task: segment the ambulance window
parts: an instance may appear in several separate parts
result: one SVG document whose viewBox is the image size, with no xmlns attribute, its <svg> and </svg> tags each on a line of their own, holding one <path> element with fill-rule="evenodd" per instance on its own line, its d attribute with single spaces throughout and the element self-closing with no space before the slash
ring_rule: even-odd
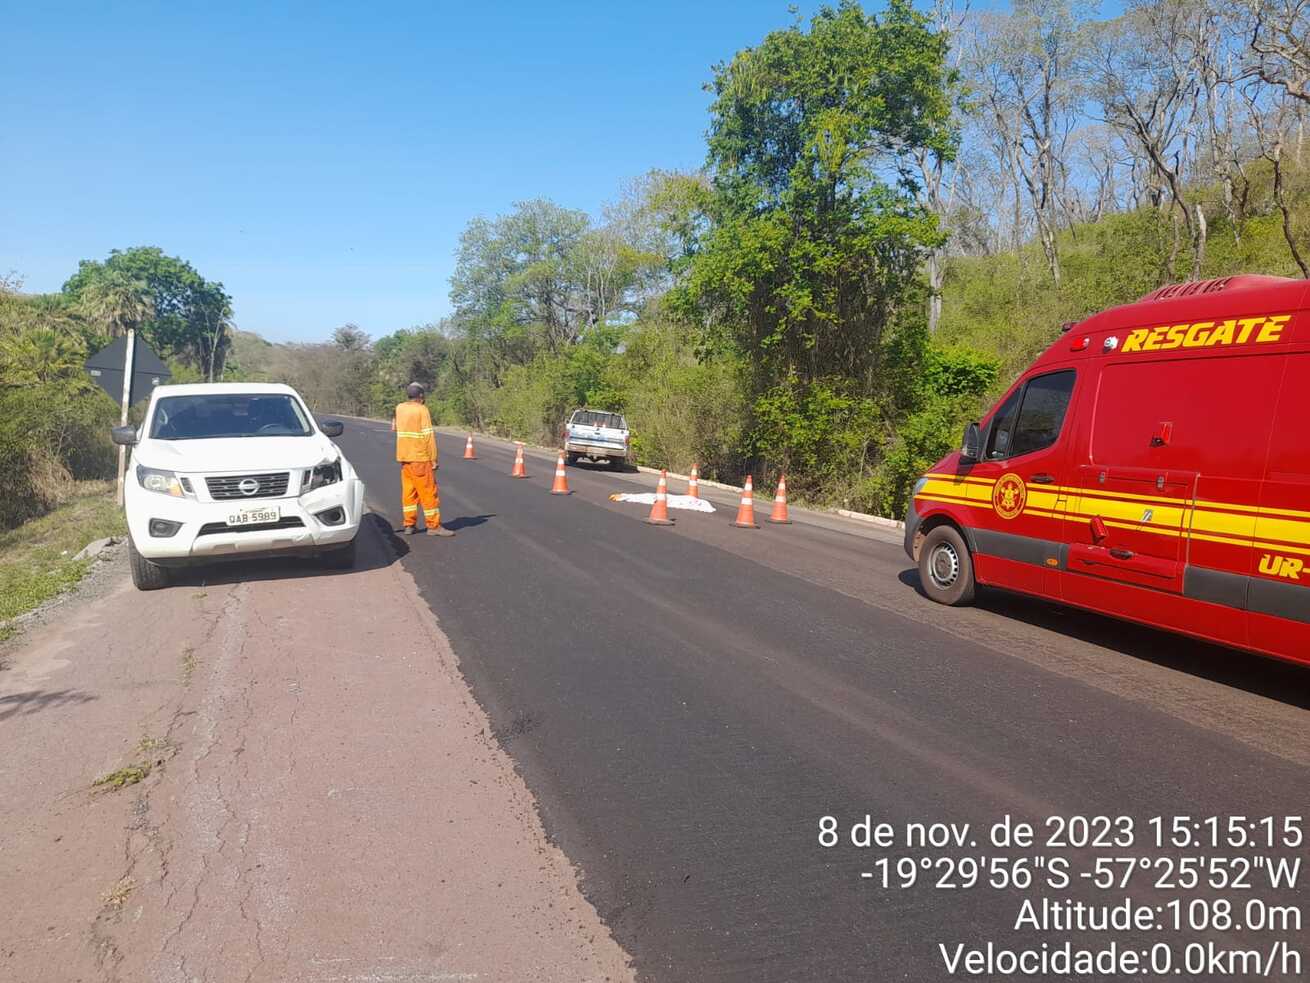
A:
<svg viewBox="0 0 1310 983">
<path fill-rule="evenodd" d="M 1023 390 L 1022 387 L 1015 390 L 994 415 L 991 422 L 986 455 L 988 459 L 1002 459 L 1010 456 L 1009 449 L 1014 421 Z"/>
<path fill-rule="evenodd" d="M 1027 384 L 1011 444 L 1010 456 L 1017 456 L 1043 449 L 1055 443 L 1059 436 L 1071 397 L 1075 379 L 1075 371 L 1067 370 L 1035 378 Z"/>
</svg>

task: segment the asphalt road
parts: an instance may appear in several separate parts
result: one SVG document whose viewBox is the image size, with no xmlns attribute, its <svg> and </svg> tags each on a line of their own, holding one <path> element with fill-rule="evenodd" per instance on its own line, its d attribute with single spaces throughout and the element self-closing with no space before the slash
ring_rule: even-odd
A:
<svg viewBox="0 0 1310 983">
<path fill-rule="evenodd" d="M 403 560 L 449 638 L 477 698 L 537 799 L 548 834 L 583 871 L 582 887 L 646 981 L 934 980 L 947 978 L 938 944 L 1138 943 L 1242 942 L 1234 933 L 1175 932 L 1115 936 L 1014 931 L 1023 897 L 1164 903 L 1199 896 L 1138 880 L 1127 890 L 1100 891 L 1078 877 L 1066 891 L 888 888 L 862 876 L 882 857 L 1059 855 L 1089 865 L 1093 851 L 1042 847 L 1046 816 L 1131 816 L 1146 840 L 1148 817 L 1304 815 L 1310 781 L 1310 672 L 1022 598 L 988 594 L 974 610 L 946 610 L 925 600 L 895 536 L 825 519 L 751 531 L 732 529 L 730 506 L 710 515 L 678 513 L 674 529 L 646 525 L 644 507 L 608 502 L 609 492 L 654 486 L 651 477 L 570 468 L 571 497 L 551 497 L 552 463 L 530 453 L 528 481 L 509 479 L 512 451 L 484 440 L 476 462 L 461 461 L 462 441 L 442 436 L 440 480 L 444 521 L 459 534 L 454 540 L 409 539 Z M 339 442 L 368 483 L 370 503 L 400 525 L 399 478 L 386 425 L 353 420 Z M 898 846 L 885 850 L 819 846 L 820 816 L 838 816 L 842 829 L 867 814 L 896 828 Z M 903 828 L 913 822 L 969 823 L 972 848 L 908 849 Z M 1038 824 L 1038 848 L 998 850 L 986 844 L 987 829 L 1007 815 Z M 1141 849 L 1109 852 L 1171 857 L 1252 851 Z M 1254 895 L 1305 904 L 1307 892 L 1254 889 Z"/>
</svg>

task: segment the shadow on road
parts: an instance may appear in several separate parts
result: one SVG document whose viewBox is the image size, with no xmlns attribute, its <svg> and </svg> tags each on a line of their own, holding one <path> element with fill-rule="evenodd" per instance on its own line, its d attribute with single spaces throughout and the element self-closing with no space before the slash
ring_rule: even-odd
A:
<svg viewBox="0 0 1310 983">
<path fill-rule="evenodd" d="M 626 464 L 615 464 L 607 462 L 580 461 L 566 466 L 584 472 L 609 473 L 637 473 L 637 467 Z"/>
<path fill-rule="evenodd" d="M 980 587 L 974 606 L 1000 616 L 1045 629 L 1131 657 L 1213 681 L 1303 709 L 1310 709 L 1310 671 L 1294 664 L 1196 640 L 1189 637 L 1022 595 Z M 900 572 L 898 580 L 924 595 L 917 570 L 912 568 Z"/>
<path fill-rule="evenodd" d="M 383 516 L 370 512 L 363 517 L 358 535 L 355 565 L 348 569 L 331 569 L 314 557 L 278 557 L 225 561 L 207 565 L 180 569 L 175 572 L 174 585 L 197 587 L 211 585 L 348 575 L 389 566 L 410 552 L 410 547 L 392 529 L 388 520 Z"/>
<path fill-rule="evenodd" d="M 495 513 L 479 515 L 458 517 L 443 523 L 446 528 L 455 531 L 484 524 L 488 519 L 496 517 Z"/>
<path fill-rule="evenodd" d="M 0 696 L 0 721 L 19 715 L 30 715 L 49 708 L 90 702 L 98 698 L 75 689 L 45 691 L 39 690 Z"/>
</svg>

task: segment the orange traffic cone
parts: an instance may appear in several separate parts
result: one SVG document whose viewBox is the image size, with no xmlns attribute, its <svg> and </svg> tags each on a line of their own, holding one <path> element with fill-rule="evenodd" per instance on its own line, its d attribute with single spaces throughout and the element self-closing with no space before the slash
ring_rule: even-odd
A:
<svg viewBox="0 0 1310 983">
<path fill-rule="evenodd" d="M 734 527 L 759 529 L 759 527 L 755 520 L 753 508 L 753 491 L 752 476 L 747 474 L 736 519 L 732 524 Z"/>
<path fill-rule="evenodd" d="M 465 452 L 464 450 L 463 459 L 468 460 L 477 460 L 476 456 L 471 433 L 467 437 Z"/>
<path fill-rule="evenodd" d="M 669 517 L 667 501 L 667 478 L 665 469 L 661 471 L 655 498 L 650 515 L 647 520 L 648 524 L 670 526 L 675 522 Z"/>
<path fill-rule="evenodd" d="M 699 477 L 697 464 L 693 464 L 690 474 L 687 495 L 691 498 L 695 499 L 699 497 L 698 490 L 698 481 Z"/>
<path fill-rule="evenodd" d="M 562 450 L 558 457 L 555 472 L 554 482 L 551 490 L 551 494 L 556 495 L 567 495 L 572 494 L 567 483 L 565 464 L 565 456 Z"/>
<path fill-rule="evenodd" d="M 523 443 L 517 443 L 515 459 L 511 473 L 511 477 L 516 478 L 527 478 L 524 458 Z"/>
<path fill-rule="evenodd" d="M 789 518 L 786 493 L 785 475 L 781 475 L 775 496 L 773 509 L 768 521 L 775 524 L 792 524 Z"/>
</svg>

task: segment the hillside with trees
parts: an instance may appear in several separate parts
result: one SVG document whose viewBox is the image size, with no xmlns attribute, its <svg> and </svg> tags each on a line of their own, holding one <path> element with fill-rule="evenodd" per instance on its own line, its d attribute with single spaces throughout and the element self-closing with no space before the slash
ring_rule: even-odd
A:
<svg viewBox="0 0 1310 983">
<path fill-rule="evenodd" d="M 896 0 L 875 14 L 848 0 L 754 42 L 711 70 L 705 168 L 695 173 L 652 172 L 622 188 L 597 216 L 540 198 L 470 222 L 460 238 L 447 318 L 375 338 L 346 323 L 320 343 L 277 345 L 233 328 L 223 288 L 156 250 L 130 250 L 82 267 L 56 297 L 0 296 L 0 337 L 6 400 L 28 400 L 42 385 L 83 394 L 78 355 L 133 322 L 190 378 L 288 380 L 321 411 L 386 415 L 409 381 L 423 382 L 440 421 L 551 444 L 568 409 L 585 404 L 626 413 L 641 461 L 728 479 L 787 471 L 790 486 L 805 499 L 893 515 L 902 513 L 913 478 L 958 441 L 961 429 L 1070 321 L 1137 298 L 1165 283 L 1244 272 L 1310 276 L 1310 6 L 1302 0 L 1133 0 L 1121 16 L 1104 19 L 1074 0 L 1014 0 L 1008 10 L 981 12 L 944 0 L 924 9 Z M 100 446 L 84 436 L 106 421 L 91 415 L 50 446 Z M 86 467 L 65 456 L 65 471 Z"/>
<path fill-rule="evenodd" d="M 1310 249 L 1310 153 L 1304 128 L 1310 108 L 1310 8 L 1293 0 L 1137 0 L 1121 17 L 1101 19 L 1068 0 L 1016 0 L 1008 11 L 975 13 L 943 1 L 926 13 L 899 1 L 875 15 L 848 1 L 769 36 L 713 69 L 706 169 L 696 174 L 653 172 L 623 190 L 597 218 L 544 200 L 521 202 L 505 215 L 472 221 L 461 238 L 448 318 L 370 341 L 348 324 L 327 344 L 297 347 L 292 376 L 323 405 L 385 414 L 407 381 L 426 383 L 441 420 L 550 444 L 570 407 L 587 404 L 625 411 L 642 461 L 728 478 L 787 470 L 792 488 L 810 500 L 898 515 L 915 476 L 957 441 L 961 427 L 1071 321 L 1142 296 L 1164 283 L 1250 271 L 1305 277 Z"/>
</svg>

